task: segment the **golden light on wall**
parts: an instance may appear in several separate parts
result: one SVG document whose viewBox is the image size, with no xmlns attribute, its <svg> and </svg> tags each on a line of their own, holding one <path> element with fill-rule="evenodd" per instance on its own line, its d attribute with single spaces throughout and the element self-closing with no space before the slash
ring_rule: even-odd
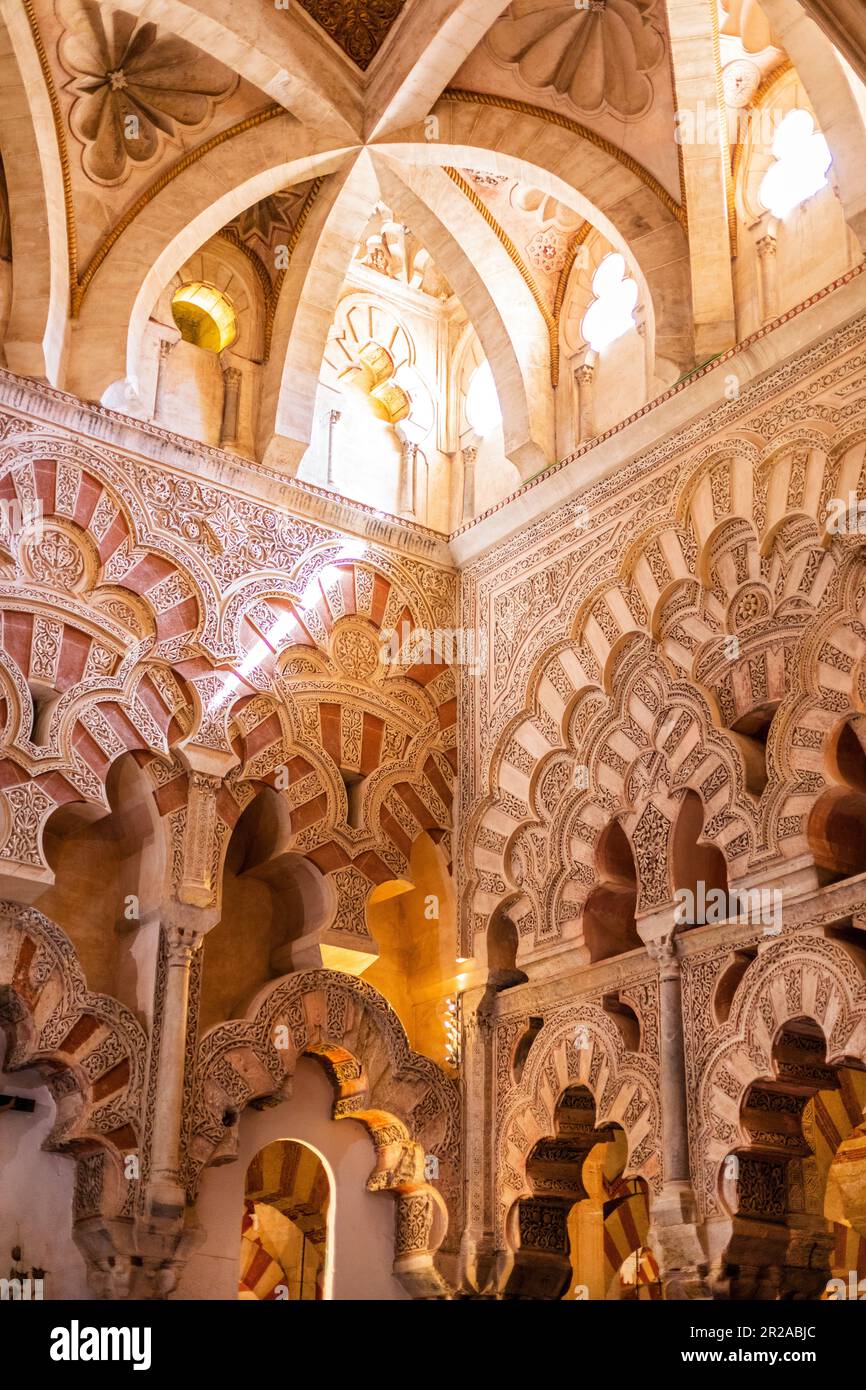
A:
<svg viewBox="0 0 866 1390">
<path fill-rule="evenodd" d="M 459 1069 L 461 1058 L 460 998 L 455 994 L 447 997 L 440 1002 L 437 1011 L 442 1021 L 445 1035 L 445 1059 L 448 1066 L 455 1070 Z"/>
<path fill-rule="evenodd" d="M 407 393 L 392 379 L 395 368 L 393 359 L 387 349 L 371 340 L 360 349 L 357 361 L 343 371 L 338 378 L 344 392 L 351 393 L 362 399 L 377 417 L 393 425 L 406 418 L 411 410 L 411 400 Z"/>
<path fill-rule="evenodd" d="M 201 282 L 191 282 L 177 290 L 172 301 L 172 313 L 183 340 L 214 352 L 220 352 L 234 341 L 237 333 L 237 320 L 233 309 L 227 298 L 214 286 Z"/>
</svg>

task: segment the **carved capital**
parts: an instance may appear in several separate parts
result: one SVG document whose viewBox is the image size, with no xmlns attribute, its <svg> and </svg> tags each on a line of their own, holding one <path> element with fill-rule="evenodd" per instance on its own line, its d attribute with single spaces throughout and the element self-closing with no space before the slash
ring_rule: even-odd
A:
<svg viewBox="0 0 866 1390">
<path fill-rule="evenodd" d="M 763 259 L 776 256 L 777 250 L 777 242 L 775 237 L 769 233 L 757 239 L 756 247 L 759 257 Z"/>
<path fill-rule="evenodd" d="M 678 975 L 680 967 L 678 944 L 676 935 L 672 932 L 665 936 L 646 943 L 647 953 L 659 966 L 662 977 L 668 977 Z"/>
</svg>

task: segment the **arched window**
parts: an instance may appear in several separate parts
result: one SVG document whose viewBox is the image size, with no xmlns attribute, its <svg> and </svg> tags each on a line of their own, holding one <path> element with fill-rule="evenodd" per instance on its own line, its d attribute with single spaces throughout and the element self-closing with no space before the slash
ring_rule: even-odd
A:
<svg viewBox="0 0 866 1390">
<path fill-rule="evenodd" d="M 759 192 L 760 201 L 777 219 L 782 220 L 801 204 L 827 185 L 827 176 L 832 157 L 825 137 L 815 129 L 815 123 L 810 113 L 802 109 L 795 109 L 788 112 L 778 127 L 772 145 L 773 163 L 761 181 Z"/>
<path fill-rule="evenodd" d="M 202 282 L 191 282 L 180 287 L 173 296 L 172 313 L 183 340 L 192 344 L 218 353 L 231 344 L 237 335 L 237 322 L 234 310 L 226 297 L 212 285 Z"/>
<path fill-rule="evenodd" d="M 471 377 L 466 394 L 465 412 L 471 427 L 480 438 L 485 438 L 501 423 L 502 418 L 498 395 L 489 362 L 485 360 L 476 368 Z"/>
<path fill-rule="evenodd" d="M 599 352 L 635 326 L 634 311 L 637 300 L 638 288 L 634 280 L 626 275 L 626 269 L 624 257 L 616 252 L 604 257 L 596 271 L 591 285 L 596 297 L 585 313 L 581 328 L 584 337 L 594 351 Z"/>
</svg>

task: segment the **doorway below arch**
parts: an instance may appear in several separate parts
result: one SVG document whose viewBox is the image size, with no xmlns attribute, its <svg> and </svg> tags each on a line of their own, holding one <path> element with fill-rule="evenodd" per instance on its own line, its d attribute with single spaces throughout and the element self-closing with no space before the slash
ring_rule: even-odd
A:
<svg viewBox="0 0 866 1390">
<path fill-rule="evenodd" d="M 247 1194 L 247 1173 L 257 1156 L 270 1145 L 289 1139 L 308 1148 L 323 1162 L 331 1186 L 328 1213 L 328 1249 L 325 1267 L 325 1300 L 402 1301 L 411 1297 L 393 1273 L 395 1217 L 393 1196 L 367 1188 L 376 1156 L 367 1128 L 348 1117 L 335 1122 L 333 1086 L 321 1063 L 306 1055 L 297 1062 L 290 1096 L 277 1106 L 247 1107 L 239 1121 L 236 1159 L 210 1165 L 203 1174 L 197 1207 L 205 1237 L 184 1266 L 176 1296 L 181 1299 L 238 1299 L 240 1275 L 241 1225 Z"/>
<path fill-rule="evenodd" d="M 239 1298 L 243 1300 L 287 1301 L 324 1299 L 329 1296 L 329 1287 L 331 1180 L 321 1156 L 311 1147 L 295 1140 L 276 1140 L 257 1152 L 247 1168 L 242 1223 Z"/>
</svg>

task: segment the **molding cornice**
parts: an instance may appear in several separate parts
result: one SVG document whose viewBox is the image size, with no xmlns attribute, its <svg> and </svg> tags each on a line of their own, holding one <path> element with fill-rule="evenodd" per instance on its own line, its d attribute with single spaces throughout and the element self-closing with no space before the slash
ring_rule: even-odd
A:
<svg viewBox="0 0 866 1390">
<path fill-rule="evenodd" d="M 573 453 L 523 483 L 521 487 L 450 534 L 448 542 L 453 543 L 514 503 L 521 501 L 533 490 L 600 448 L 609 440 L 622 434 L 709 375 L 738 359 L 742 361 L 744 382 L 769 376 L 794 354 L 780 347 L 779 355 L 769 362 L 770 353 L 757 360 L 749 350 L 802 314 L 859 279 L 866 269 L 864 262 L 712 360 L 700 366 L 615 426 L 588 441 Z M 524 529 L 561 505 L 564 495 L 560 489 L 559 497 L 528 512 L 525 507 L 515 514 L 514 528 L 505 529 L 469 553 L 455 554 L 455 563 L 461 571 L 492 553 L 513 529 Z M 833 341 L 838 331 L 862 314 L 865 285 L 861 284 L 854 303 L 831 324 L 822 322 L 821 331 L 798 345 L 803 360 L 802 375 L 815 365 L 807 360 L 807 352 L 826 340 L 828 355 L 833 353 Z M 618 452 L 616 468 L 623 468 L 632 457 L 637 468 L 645 452 L 655 447 L 661 434 L 676 432 L 683 424 L 678 415 L 677 422 L 659 419 L 658 432 L 648 446 L 645 432 L 633 451 Z M 576 483 L 567 494 L 587 498 L 584 489 L 594 487 L 609 471 L 597 471 L 583 485 Z M 684 415 L 683 419 L 704 418 L 709 412 L 698 404 L 693 417 Z M 736 402 L 726 402 L 717 411 L 733 412 Z M 740 412 L 747 410 L 741 381 Z"/>
<path fill-rule="evenodd" d="M 97 405 L 86 403 L 74 396 L 0 368 L 0 408 L 19 415 L 30 436 L 36 430 L 49 434 L 63 431 L 76 436 L 88 447 L 125 453 L 195 480 L 199 484 L 211 484 L 232 490 L 246 498 L 317 522 L 388 548 L 448 568 L 453 568 L 445 534 L 297 479 L 289 478 L 256 462 L 192 440 L 152 424 Z"/>
</svg>

